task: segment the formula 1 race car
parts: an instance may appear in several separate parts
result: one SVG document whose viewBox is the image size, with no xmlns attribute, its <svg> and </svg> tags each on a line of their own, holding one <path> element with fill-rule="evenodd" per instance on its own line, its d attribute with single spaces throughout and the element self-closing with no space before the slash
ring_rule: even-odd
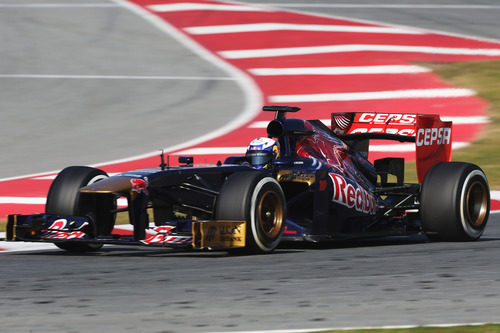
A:
<svg viewBox="0 0 500 333">
<path fill-rule="evenodd" d="M 63 249 L 71 251 L 89 251 L 98 249 L 104 244 L 116 244 L 177 247 L 199 249 L 225 249 L 258 253 L 271 252 L 282 240 L 317 241 L 423 233 L 434 241 L 476 241 L 484 231 L 489 215 L 490 203 L 488 182 L 482 170 L 476 165 L 459 162 L 450 162 L 452 129 L 451 122 L 444 122 L 436 115 L 367 113 L 332 113 L 331 129 L 318 120 L 287 119 L 287 113 L 300 111 L 299 107 L 281 106 L 265 106 L 264 111 L 275 112 L 275 118 L 267 125 L 267 135 L 279 142 L 281 154 L 275 159 L 270 159 L 268 168 L 254 169 L 248 156 L 230 156 L 222 163 L 210 166 L 194 166 L 192 157 L 179 157 L 180 166 L 165 165 L 163 157 L 159 168 L 131 171 L 109 177 L 103 170 L 82 166 L 71 166 L 61 171 L 52 183 L 48 194 L 45 214 L 8 215 L 6 238 L 10 241 L 51 242 Z M 374 139 L 415 143 L 418 184 L 404 183 L 404 158 L 389 157 L 376 160 L 372 164 L 368 160 L 369 142 Z M 134 233 L 118 234 L 113 231 L 117 214 L 125 211 Z M 117 201 L 124 198 L 128 204 L 117 206 Z"/>
</svg>

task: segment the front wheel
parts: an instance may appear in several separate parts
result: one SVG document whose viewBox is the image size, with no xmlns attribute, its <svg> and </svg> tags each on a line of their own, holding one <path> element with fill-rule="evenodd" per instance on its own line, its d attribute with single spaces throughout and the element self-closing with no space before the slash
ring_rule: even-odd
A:
<svg viewBox="0 0 500 333">
<path fill-rule="evenodd" d="M 90 195 L 80 193 L 79 189 L 83 187 L 99 181 L 108 177 L 106 173 L 99 169 L 83 166 L 72 166 L 64 169 L 59 173 L 52 183 L 48 193 L 46 205 L 46 213 L 50 214 L 74 216 L 84 216 L 88 215 L 92 216 L 94 227 L 93 233 L 90 237 L 110 234 L 113 228 L 116 216 L 113 212 L 116 208 L 116 201 L 114 196 L 110 194 L 105 194 L 99 195 L 98 201 Z M 84 243 L 66 241 L 55 243 L 59 248 L 73 252 L 79 252 L 94 251 L 102 247 L 102 243 Z"/>
<path fill-rule="evenodd" d="M 425 177 L 422 187 L 420 198 L 421 207 L 420 212 L 424 231 L 430 239 L 441 241 L 470 241 L 479 239 L 483 232 L 488 220 L 490 208 L 490 195 L 488 183 L 484 172 L 477 166 L 473 164 L 460 162 L 443 162 L 437 164 L 430 169 Z"/>
<path fill-rule="evenodd" d="M 279 243 L 284 230 L 286 214 L 285 196 L 278 182 L 273 178 L 267 176 L 259 172 L 250 171 L 246 172 L 236 173 L 228 177 L 221 190 L 216 202 L 215 219 L 224 220 L 242 220 L 246 221 L 246 252 L 267 253 L 273 251 Z"/>
</svg>

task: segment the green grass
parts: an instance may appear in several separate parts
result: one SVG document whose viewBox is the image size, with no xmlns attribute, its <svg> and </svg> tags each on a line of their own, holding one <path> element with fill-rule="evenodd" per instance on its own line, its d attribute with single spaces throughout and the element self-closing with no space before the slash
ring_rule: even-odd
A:
<svg viewBox="0 0 500 333">
<path fill-rule="evenodd" d="M 477 92 L 478 97 L 489 102 L 489 107 L 487 111 L 490 122 L 485 130 L 477 140 L 465 148 L 453 151 L 452 160 L 468 162 L 476 164 L 482 168 L 487 176 L 491 189 L 500 189 L 500 95 L 500 61 L 478 61 L 476 62 L 454 63 L 426 63 L 422 65 L 431 69 L 445 81 L 455 86 L 472 89 Z M 415 168 L 415 162 L 407 163 L 405 178 L 408 181 L 416 181 Z"/>
<path fill-rule="evenodd" d="M 348 330 L 350 329 L 343 330 L 321 331 L 321 333 L 348 333 L 352 332 L 361 333 L 500 333 L 500 324 L 487 324 L 485 325 L 473 325 L 450 327 L 423 327 L 407 328 L 385 329 L 358 329 Z"/>
</svg>

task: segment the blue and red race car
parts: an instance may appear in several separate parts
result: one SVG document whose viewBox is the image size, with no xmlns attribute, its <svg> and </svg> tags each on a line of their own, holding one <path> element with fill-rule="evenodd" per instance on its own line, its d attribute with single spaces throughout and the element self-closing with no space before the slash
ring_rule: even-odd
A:
<svg viewBox="0 0 500 333">
<path fill-rule="evenodd" d="M 280 148 L 279 156 L 269 154 L 268 167 L 255 169 L 249 155 L 228 157 L 225 162 L 210 166 L 194 166 L 192 157 L 180 157 L 181 166 L 169 166 L 162 162 L 159 168 L 130 171 L 109 177 L 103 170 L 82 166 L 72 166 L 62 170 L 53 182 L 48 193 L 45 213 L 29 215 L 9 214 L 6 233 L 8 241 L 51 242 L 63 249 L 71 251 L 90 251 L 98 249 L 104 244 L 180 247 L 188 249 L 224 249 L 262 253 L 273 251 L 282 240 L 317 241 L 423 233 L 434 241 L 476 241 L 482 234 L 488 220 L 490 204 L 488 181 L 482 170 L 476 165 L 451 161 L 452 124 L 432 115 L 369 113 L 332 113 L 331 129 L 319 121 L 287 118 L 287 114 L 299 111 L 298 107 L 280 106 L 265 106 L 264 111 L 275 112 L 275 118 L 267 127 L 267 136 L 277 141 Z M 392 140 L 415 143 L 418 183 L 405 183 L 404 178 L 404 162 L 402 158 L 389 157 L 369 162 L 368 157 L 370 140 Z M 116 215 L 125 211 L 134 230 L 132 235 L 113 233 Z M 118 198 L 127 198 L 127 207 L 117 207 Z M 264 149 L 260 157 L 266 157 Z"/>
</svg>

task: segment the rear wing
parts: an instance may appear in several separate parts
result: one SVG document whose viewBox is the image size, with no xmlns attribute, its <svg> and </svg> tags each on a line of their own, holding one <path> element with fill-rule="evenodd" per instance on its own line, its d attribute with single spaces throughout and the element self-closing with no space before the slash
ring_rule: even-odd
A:
<svg viewBox="0 0 500 333">
<path fill-rule="evenodd" d="M 421 184 L 427 172 L 434 164 L 441 162 L 447 162 L 451 161 L 452 122 L 448 121 L 441 121 L 439 115 L 429 114 L 376 113 L 364 112 L 352 112 L 350 113 L 332 113 L 331 118 L 331 128 L 334 133 L 347 140 L 363 140 L 376 139 L 395 140 L 403 142 L 415 142 L 417 175 Z"/>
</svg>

